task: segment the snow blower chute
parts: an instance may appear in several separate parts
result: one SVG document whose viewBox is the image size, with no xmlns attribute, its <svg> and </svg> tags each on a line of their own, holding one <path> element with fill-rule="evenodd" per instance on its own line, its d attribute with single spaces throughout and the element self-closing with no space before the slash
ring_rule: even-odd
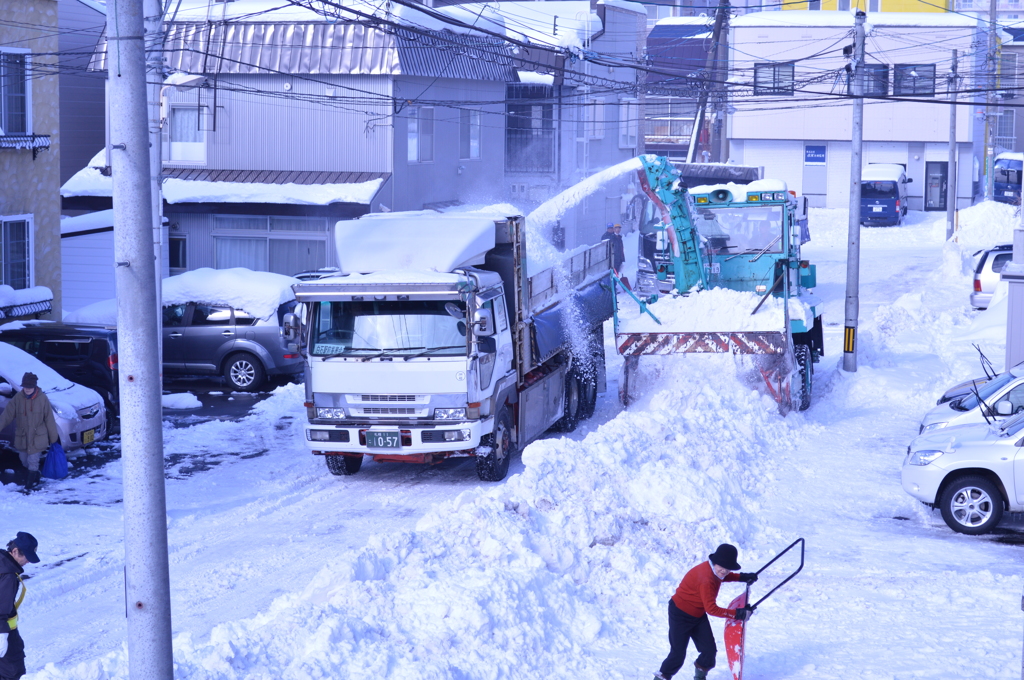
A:
<svg viewBox="0 0 1024 680">
<path fill-rule="evenodd" d="M 816 311 L 817 300 L 806 290 L 815 286 L 815 267 L 800 258 L 800 246 L 808 240 L 805 201 L 787 190 L 784 181 L 759 180 L 747 185 L 728 184 L 688 188 L 681 182 L 679 172 L 666 157 L 641 155 L 640 185 L 660 213 L 660 222 L 643 226 L 642 243 L 651 244 L 651 248 L 641 247 L 638 276 L 639 297 L 614 276 L 615 285 L 637 304 L 617 305 L 615 320 L 616 347 L 625 360 L 619 395 L 627 406 L 640 356 L 685 353 L 726 353 L 752 355 L 769 393 L 786 413 L 794 405 L 803 410 L 809 406 L 813 363 L 823 355 L 821 318 Z M 799 385 L 791 396 L 791 376 L 799 374 Z M 720 314 L 727 307 L 732 316 Z"/>
<path fill-rule="evenodd" d="M 746 628 L 748 621 L 730 620 L 726 622 L 724 635 L 728 664 L 735 680 L 742 680 L 743 674 L 744 649 Z M 755 608 L 799 573 L 804 565 L 804 550 L 805 542 L 803 538 L 799 538 L 791 544 L 755 573 L 759 575 L 792 549 L 799 544 L 800 556 L 799 567 L 753 604 Z M 748 584 L 744 592 L 736 598 L 729 604 L 729 608 L 733 609 L 746 606 L 750 599 L 750 585 Z"/>
</svg>

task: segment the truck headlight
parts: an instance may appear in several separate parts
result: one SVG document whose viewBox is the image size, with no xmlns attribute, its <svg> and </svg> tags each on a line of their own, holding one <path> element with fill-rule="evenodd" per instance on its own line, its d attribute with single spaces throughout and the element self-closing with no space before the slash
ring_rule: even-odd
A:
<svg viewBox="0 0 1024 680">
<path fill-rule="evenodd" d="M 444 434 L 444 439 L 446 442 L 459 441 L 468 441 L 471 437 L 471 430 L 467 428 L 468 429 L 445 431 Z"/>
<path fill-rule="evenodd" d="M 326 430 L 307 430 L 306 432 L 308 440 L 313 441 L 321 441 L 325 442 L 330 440 L 330 431 Z"/>
<path fill-rule="evenodd" d="M 920 430 L 920 434 L 922 434 L 934 430 L 946 427 L 949 424 L 946 422 L 937 422 L 922 426 Z"/>
<path fill-rule="evenodd" d="M 317 407 L 316 411 L 318 419 L 345 419 L 345 412 L 343 408 L 329 407 Z"/>
<path fill-rule="evenodd" d="M 912 453 L 907 461 L 909 465 L 922 466 L 928 465 L 944 454 L 946 452 L 939 450 L 920 450 Z"/>
<path fill-rule="evenodd" d="M 434 410 L 434 419 L 439 420 L 464 420 L 466 417 L 466 408 L 438 408 Z"/>
</svg>

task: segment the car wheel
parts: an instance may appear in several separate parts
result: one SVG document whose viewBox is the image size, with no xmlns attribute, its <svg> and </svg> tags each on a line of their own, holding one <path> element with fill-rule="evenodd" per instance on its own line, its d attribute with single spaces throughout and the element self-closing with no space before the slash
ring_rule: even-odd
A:
<svg viewBox="0 0 1024 680">
<path fill-rule="evenodd" d="M 940 509 L 944 520 L 951 529 L 960 533 L 975 535 L 986 533 L 998 526 L 1003 514 L 1003 497 L 996 485 L 986 478 L 978 476 L 968 476 L 956 480 L 949 485 L 943 493 L 940 502 Z"/>
<path fill-rule="evenodd" d="M 265 372 L 259 359 L 250 353 L 242 352 L 231 356 L 224 367 L 224 377 L 232 389 L 239 391 L 257 391 L 263 385 L 265 378 Z"/>
<path fill-rule="evenodd" d="M 363 460 L 363 456 L 349 456 L 337 454 L 328 454 L 324 456 L 326 464 L 329 470 L 333 475 L 344 476 L 354 475 L 360 470 Z"/>
<path fill-rule="evenodd" d="M 510 460 L 515 451 L 515 447 L 512 436 L 512 421 L 509 409 L 505 406 L 497 417 L 495 431 L 481 440 L 482 445 L 492 447 L 493 451 L 486 456 L 476 456 L 476 470 L 480 481 L 500 482 L 507 475 Z"/>
<path fill-rule="evenodd" d="M 798 407 L 800 411 L 807 410 L 811 403 L 813 359 L 809 345 L 794 345 L 794 355 L 799 369 L 798 374 L 799 382 L 797 394 L 798 398 Z"/>
</svg>

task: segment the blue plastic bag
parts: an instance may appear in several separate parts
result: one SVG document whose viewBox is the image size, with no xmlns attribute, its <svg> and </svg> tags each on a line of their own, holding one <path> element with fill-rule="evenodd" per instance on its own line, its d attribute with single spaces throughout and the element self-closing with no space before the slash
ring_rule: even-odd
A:
<svg viewBox="0 0 1024 680">
<path fill-rule="evenodd" d="M 63 449 L 59 441 L 51 444 L 47 453 L 41 472 L 41 476 L 52 479 L 63 479 L 67 477 L 68 473 L 68 463 Z"/>
</svg>

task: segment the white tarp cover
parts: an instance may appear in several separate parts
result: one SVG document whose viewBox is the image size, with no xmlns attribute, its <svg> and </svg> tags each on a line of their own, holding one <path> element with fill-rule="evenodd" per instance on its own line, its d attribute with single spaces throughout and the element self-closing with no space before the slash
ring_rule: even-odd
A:
<svg viewBox="0 0 1024 680">
<path fill-rule="evenodd" d="M 334 229 L 339 267 L 344 274 L 365 273 L 389 270 L 427 270 L 447 273 L 458 267 L 482 264 L 486 253 L 495 246 L 495 223 L 493 218 L 479 215 L 424 214 L 422 210 L 412 213 L 392 213 L 368 215 L 358 220 L 339 221 Z"/>
</svg>

